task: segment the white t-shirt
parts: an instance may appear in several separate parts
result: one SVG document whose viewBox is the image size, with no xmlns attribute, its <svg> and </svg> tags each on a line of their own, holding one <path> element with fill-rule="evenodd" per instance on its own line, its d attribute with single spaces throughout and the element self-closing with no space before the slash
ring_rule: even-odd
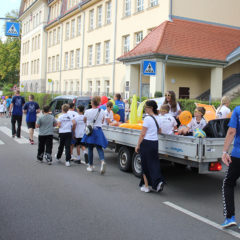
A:
<svg viewBox="0 0 240 240">
<path fill-rule="evenodd" d="M 227 118 L 228 115 L 231 111 L 229 108 L 224 105 L 223 106 L 218 108 L 216 112 L 216 117 L 219 119 Z"/>
<path fill-rule="evenodd" d="M 144 119 L 143 126 L 147 128 L 146 134 L 144 138 L 146 140 L 157 141 L 158 139 L 158 130 L 156 124 L 154 120 L 151 116 L 147 115 Z M 159 126 L 160 128 L 160 121 L 158 116 L 154 116 Z"/>
<path fill-rule="evenodd" d="M 76 121 L 75 136 L 77 138 L 82 138 L 85 132 L 85 128 L 86 124 L 84 122 L 84 115 L 77 114 L 77 116 L 73 119 Z"/>
<path fill-rule="evenodd" d="M 189 131 L 189 132 L 193 132 L 196 128 L 203 129 L 206 125 L 207 124 L 204 118 L 201 119 L 199 123 L 197 121 L 195 116 L 187 126 L 190 128 Z"/>
<path fill-rule="evenodd" d="M 109 113 L 107 109 L 105 111 L 105 118 L 104 125 L 109 125 L 107 121 L 107 119 L 111 119 L 109 120 L 111 121 L 115 120 L 113 118 L 113 111 L 112 113 L 111 109 Z"/>
<path fill-rule="evenodd" d="M 93 124 L 93 122 L 97 114 L 99 109 L 90 109 L 85 111 L 84 117 L 86 117 L 87 121 L 87 125 Z M 105 117 L 105 113 L 104 110 L 101 109 L 98 117 L 94 125 L 94 127 L 102 127 L 103 121 Z"/>
<path fill-rule="evenodd" d="M 0 111 L 1 113 L 5 111 L 5 109 L 3 108 L 5 108 L 4 105 L 5 104 L 0 104 Z"/>
<path fill-rule="evenodd" d="M 169 114 L 174 117 L 176 117 L 180 114 L 178 113 L 181 109 L 179 103 L 177 103 L 176 107 L 176 111 L 174 111 L 176 112 L 172 111 L 170 103 L 168 103 L 168 104 L 170 108 Z"/>
<path fill-rule="evenodd" d="M 170 135 L 174 133 L 174 127 L 177 126 L 177 123 L 174 117 L 170 114 L 166 114 L 164 115 L 159 115 L 160 125 L 161 130 L 162 134 L 168 134 Z"/>
<path fill-rule="evenodd" d="M 78 114 L 76 111 L 70 110 L 67 112 L 71 117 L 73 120 Z"/>
<path fill-rule="evenodd" d="M 70 114 L 66 113 L 65 113 L 61 115 L 60 115 L 58 119 L 58 122 L 62 123 L 61 124 L 60 128 L 59 129 L 59 133 L 67 133 L 72 131 L 72 118 Z"/>
</svg>

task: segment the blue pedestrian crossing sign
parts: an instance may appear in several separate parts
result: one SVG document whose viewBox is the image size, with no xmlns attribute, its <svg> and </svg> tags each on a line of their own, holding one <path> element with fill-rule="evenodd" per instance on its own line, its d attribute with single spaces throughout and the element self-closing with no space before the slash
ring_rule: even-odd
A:
<svg viewBox="0 0 240 240">
<path fill-rule="evenodd" d="M 143 61 L 143 75 L 156 75 L 156 61 Z"/>
<path fill-rule="evenodd" d="M 6 22 L 6 30 L 5 34 L 6 36 L 15 37 L 19 37 L 20 35 L 20 24 L 17 22 Z"/>
</svg>

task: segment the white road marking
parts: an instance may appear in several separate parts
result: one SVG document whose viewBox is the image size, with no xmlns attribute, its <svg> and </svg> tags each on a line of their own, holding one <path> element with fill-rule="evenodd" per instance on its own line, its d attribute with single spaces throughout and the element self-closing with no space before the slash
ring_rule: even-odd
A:
<svg viewBox="0 0 240 240">
<path fill-rule="evenodd" d="M 166 201 L 167 202 L 163 202 L 164 204 L 177 210 L 198 220 L 207 224 L 219 230 L 229 234 L 235 237 L 240 239 L 240 233 L 234 231 L 229 229 L 223 229 L 220 224 L 214 222 L 210 220 L 192 212 L 188 210 L 174 204 L 170 202 Z"/>
<path fill-rule="evenodd" d="M 5 143 L 4 142 L 0 140 L 0 145 L 4 145 Z"/>
<path fill-rule="evenodd" d="M 1 131 L 9 137 L 13 139 L 15 141 L 20 144 L 24 144 L 29 143 L 29 140 L 25 138 L 22 136 L 20 137 L 22 138 L 12 138 L 12 132 L 9 128 L 2 126 L 0 127 L 0 131 Z"/>
</svg>

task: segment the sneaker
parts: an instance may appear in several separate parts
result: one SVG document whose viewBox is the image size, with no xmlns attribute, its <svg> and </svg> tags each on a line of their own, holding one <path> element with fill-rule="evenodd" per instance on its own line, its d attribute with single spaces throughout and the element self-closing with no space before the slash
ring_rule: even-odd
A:
<svg viewBox="0 0 240 240">
<path fill-rule="evenodd" d="M 150 192 L 150 189 L 144 185 L 139 189 L 143 192 L 148 193 Z"/>
<path fill-rule="evenodd" d="M 237 225 L 235 218 L 235 216 L 230 217 L 232 218 L 226 218 L 223 224 L 221 224 L 222 228 L 227 228 L 228 227 Z"/>
<path fill-rule="evenodd" d="M 65 165 L 66 167 L 70 167 L 71 166 L 69 161 L 66 161 Z"/>
<path fill-rule="evenodd" d="M 88 160 L 88 154 L 86 153 L 85 152 L 84 157 L 85 162 L 87 165 L 89 161 Z"/>
<path fill-rule="evenodd" d="M 102 174 L 103 175 L 106 171 L 106 163 L 104 161 L 101 163 L 100 174 Z"/>
<path fill-rule="evenodd" d="M 74 161 L 78 159 L 73 155 L 71 155 L 71 157 L 70 161 Z"/>
<path fill-rule="evenodd" d="M 52 161 L 48 161 L 48 165 L 52 165 Z"/>
<path fill-rule="evenodd" d="M 12 135 L 12 138 L 15 138 L 16 136 L 16 134 Z"/>
<path fill-rule="evenodd" d="M 88 166 L 87 169 L 87 171 L 92 172 L 93 172 L 93 167 L 92 166 Z"/>
<path fill-rule="evenodd" d="M 81 164 L 81 160 L 74 160 L 74 163 L 79 164 Z"/>
<path fill-rule="evenodd" d="M 164 185 L 164 183 L 162 182 L 160 182 L 157 187 L 157 192 L 159 192 L 163 191 Z"/>
<path fill-rule="evenodd" d="M 57 158 L 57 154 L 55 154 L 55 159 L 58 163 L 60 160 L 61 159 Z"/>
<path fill-rule="evenodd" d="M 33 145 L 34 145 L 34 140 L 30 140 L 30 144 Z"/>
</svg>

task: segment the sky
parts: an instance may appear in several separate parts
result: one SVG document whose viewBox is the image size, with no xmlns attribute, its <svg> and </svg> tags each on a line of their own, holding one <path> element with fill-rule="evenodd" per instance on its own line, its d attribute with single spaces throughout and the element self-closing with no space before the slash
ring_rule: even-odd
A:
<svg viewBox="0 0 240 240">
<path fill-rule="evenodd" d="M 12 10 L 19 10 L 20 6 L 21 0 L 0 0 L 1 4 L 0 11 L 0 18 L 5 17 L 6 14 Z M 0 36 L 3 40 L 4 39 L 5 33 L 4 28 L 3 30 L 3 26 L 5 22 L 4 20 L 0 20 Z"/>
</svg>

